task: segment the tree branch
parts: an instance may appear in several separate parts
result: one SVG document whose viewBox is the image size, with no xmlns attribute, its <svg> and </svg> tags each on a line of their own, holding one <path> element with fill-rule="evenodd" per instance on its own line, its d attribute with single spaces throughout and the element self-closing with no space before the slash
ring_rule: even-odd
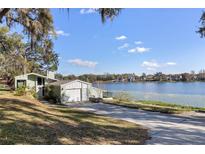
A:
<svg viewBox="0 0 205 154">
<path fill-rule="evenodd" d="M 2 18 L 10 11 L 10 8 L 4 8 L 0 13 L 0 22 L 2 22 Z"/>
</svg>

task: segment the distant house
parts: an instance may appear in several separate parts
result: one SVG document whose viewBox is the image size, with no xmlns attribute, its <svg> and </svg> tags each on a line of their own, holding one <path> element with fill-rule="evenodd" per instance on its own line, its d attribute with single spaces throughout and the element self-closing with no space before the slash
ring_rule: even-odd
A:
<svg viewBox="0 0 205 154">
<path fill-rule="evenodd" d="M 135 80 L 135 75 L 133 74 L 129 74 L 127 80 L 129 82 L 134 82 Z"/>
<path fill-rule="evenodd" d="M 71 102 L 79 102 L 88 101 L 90 97 L 101 98 L 103 97 L 103 91 L 104 90 L 93 87 L 91 83 L 86 82 L 79 80 L 73 80 L 69 81 L 63 80 L 62 81 L 58 81 L 53 83 L 48 84 L 49 87 L 53 87 L 49 89 L 53 90 L 52 91 L 53 94 L 54 92 L 56 96 L 54 96 L 60 99 L 58 100 L 62 103 Z"/>
<path fill-rule="evenodd" d="M 45 85 L 51 82 L 53 82 L 58 81 L 54 78 L 54 74 L 53 76 L 49 73 L 47 73 L 47 76 L 45 76 L 35 73 L 27 73 L 29 74 L 20 75 L 15 77 L 15 89 L 19 88 L 20 87 L 25 86 L 29 89 L 34 89 L 38 95 L 39 99 L 40 98 L 44 96 L 44 89 Z"/>
<path fill-rule="evenodd" d="M 146 77 L 146 81 L 153 81 L 154 79 L 154 75 L 147 75 Z"/>
</svg>

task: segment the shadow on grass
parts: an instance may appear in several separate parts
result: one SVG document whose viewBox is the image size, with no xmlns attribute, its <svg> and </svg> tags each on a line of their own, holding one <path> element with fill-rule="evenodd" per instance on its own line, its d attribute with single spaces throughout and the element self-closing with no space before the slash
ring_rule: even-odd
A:
<svg viewBox="0 0 205 154">
<path fill-rule="evenodd" d="M 0 98 L 0 144 L 144 144 L 145 140 L 149 137 L 147 135 L 147 130 L 135 124 L 123 121 L 107 118 L 90 113 L 81 111 L 79 110 L 69 109 L 61 106 L 49 107 L 45 105 L 39 106 L 37 104 L 21 100 L 16 99 Z"/>
</svg>

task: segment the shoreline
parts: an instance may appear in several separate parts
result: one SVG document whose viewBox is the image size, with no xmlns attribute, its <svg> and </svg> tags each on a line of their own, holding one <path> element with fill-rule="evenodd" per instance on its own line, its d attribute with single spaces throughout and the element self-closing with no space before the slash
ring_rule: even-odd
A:
<svg viewBox="0 0 205 154">
<path fill-rule="evenodd" d="M 114 98 L 116 99 L 110 100 L 103 99 L 103 103 L 107 104 L 111 104 L 125 107 L 139 109 L 148 111 L 164 113 L 169 114 L 179 114 L 181 113 L 194 111 L 195 112 L 205 113 L 205 108 L 198 107 L 186 106 L 181 105 L 173 104 L 167 102 L 153 101 L 147 101 L 141 100 L 137 101 L 125 100 L 121 100 Z"/>
<path fill-rule="evenodd" d="M 179 82 L 186 83 L 201 82 L 204 83 L 205 81 L 131 81 L 133 82 L 125 81 L 121 82 L 123 81 L 115 82 L 114 82 L 110 80 L 108 81 L 97 81 L 93 82 L 93 84 L 97 84 L 112 83 L 138 83 L 153 82 L 168 83 L 181 83 Z"/>
</svg>

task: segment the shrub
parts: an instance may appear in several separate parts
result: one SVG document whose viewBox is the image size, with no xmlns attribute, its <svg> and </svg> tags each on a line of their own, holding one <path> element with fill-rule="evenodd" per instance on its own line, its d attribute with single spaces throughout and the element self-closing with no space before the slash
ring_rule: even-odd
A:
<svg viewBox="0 0 205 154">
<path fill-rule="evenodd" d="M 17 96 L 21 96 L 26 95 L 26 86 L 20 86 L 22 87 L 18 87 L 15 91 L 15 95 Z"/>
<path fill-rule="evenodd" d="M 117 92 L 114 94 L 114 98 L 119 100 L 120 101 L 129 101 L 133 99 L 133 98 L 129 93 L 125 92 Z"/>
<path fill-rule="evenodd" d="M 38 98 L 38 96 L 36 92 L 35 88 L 33 88 L 29 91 L 31 95 L 31 96 L 35 98 Z"/>
<path fill-rule="evenodd" d="M 104 91 L 103 94 L 103 98 L 109 98 L 113 97 L 113 93 L 108 91 Z"/>
<path fill-rule="evenodd" d="M 45 94 L 44 98 L 50 101 L 50 100 L 54 102 L 55 103 L 60 103 L 61 102 L 60 93 L 60 88 L 59 90 L 60 87 L 52 85 L 48 85 L 46 86 L 45 87 Z"/>
</svg>

